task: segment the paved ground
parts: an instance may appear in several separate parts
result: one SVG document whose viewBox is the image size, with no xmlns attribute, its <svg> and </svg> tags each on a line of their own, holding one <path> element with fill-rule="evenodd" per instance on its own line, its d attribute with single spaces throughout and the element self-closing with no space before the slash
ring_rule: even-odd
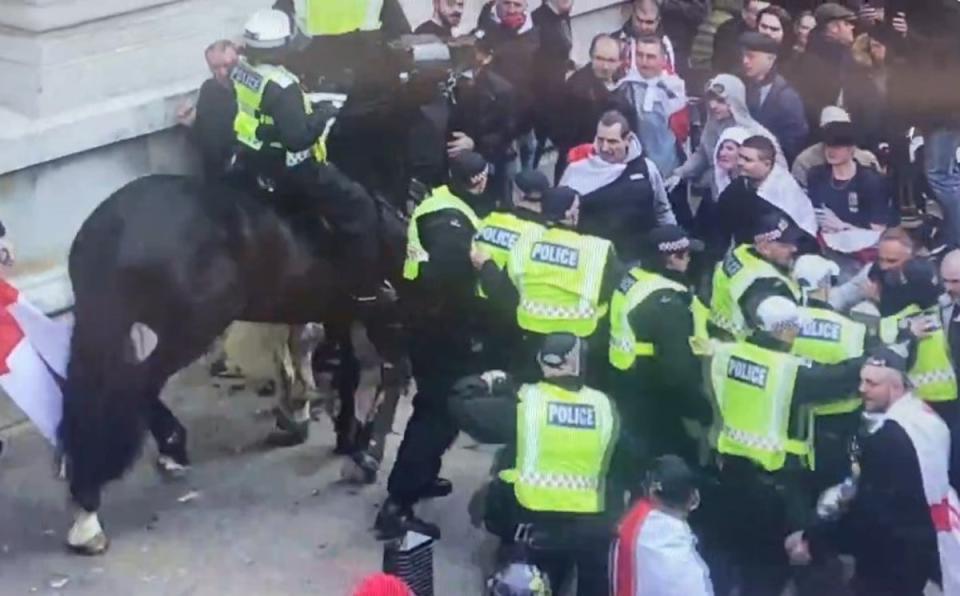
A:
<svg viewBox="0 0 960 596">
<path fill-rule="evenodd" d="M 0 595 L 31 594 L 230 595 L 346 594 L 359 578 L 380 568 L 382 550 L 368 529 L 385 492 L 383 474 L 377 485 L 358 489 L 339 482 L 341 460 L 332 454 L 333 434 L 329 419 L 314 423 L 309 444 L 288 450 L 265 451 L 258 444 L 273 424 L 268 413 L 272 400 L 212 387 L 197 365 L 170 382 L 166 398 L 189 429 L 194 466 L 186 480 L 165 483 L 152 469 L 154 449 L 149 443 L 135 471 L 107 492 L 101 517 L 113 545 L 104 557 L 86 558 L 69 555 L 62 546 L 71 518 L 66 509 L 65 487 L 52 477 L 50 448 L 27 426 L 6 433 L 7 448 L 0 460 Z M 492 545 L 482 532 L 470 526 L 466 513 L 467 501 L 489 467 L 489 450 L 477 450 L 462 438 L 446 459 L 445 472 L 455 483 L 453 496 L 422 506 L 423 517 L 441 522 L 446 536 L 435 548 L 437 594 L 480 594 L 482 561 L 488 560 Z M 409 403 L 403 402 L 396 427 L 399 432 L 409 412 Z M 388 448 L 388 470 L 400 436 L 392 435 Z M 197 498 L 182 503 L 178 500 L 194 491 Z"/>
</svg>

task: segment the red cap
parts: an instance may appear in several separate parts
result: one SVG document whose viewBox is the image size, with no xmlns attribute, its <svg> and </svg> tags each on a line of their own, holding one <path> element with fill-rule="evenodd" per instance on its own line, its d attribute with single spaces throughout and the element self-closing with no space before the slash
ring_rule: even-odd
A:
<svg viewBox="0 0 960 596">
<path fill-rule="evenodd" d="M 354 596 L 412 596 L 412 592 L 406 584 L 397 577 L 383 573 L 379 573 L 368 577 L 359 584 L 354 592 Z"/>
</svg>

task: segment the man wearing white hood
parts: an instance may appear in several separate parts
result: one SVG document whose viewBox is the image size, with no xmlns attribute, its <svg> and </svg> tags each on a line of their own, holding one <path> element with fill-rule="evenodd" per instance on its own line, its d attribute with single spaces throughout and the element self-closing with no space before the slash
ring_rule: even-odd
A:
<svg viewBox="0 0 960 596">
<path fill-rule="evenodd" d="M 701 136 L 699 147 L 685 164 L 673 171 L 666 181 L 668 191 L 684 180 L 691 180 L 705 187 L 710 185 L 710 178 L 705 177 L 714 166 L 715 152 L 721 133 L 728 128 L 738 126 L 745 129 L 752 135 L 759 135 L 769 138 L 776 147 L 776 162 L 786 167 L 785 157 L 774 135 L 751 116 L 746 104 L 746 91 L 743 82 L 735 76 L 728 74 L 719 74 L 708 82 L 705 93 L 708 104 L 708 119 Z"/>
<path fill-rule="evenodd" d="M 559 184 L 573 189 L 582 197 L 579 232 L 611 240 L 624 260 L 636 259 L 634 237 L 648 232 L 658 225 L 673 225 L 677 223 L 659 171 L 654 163 L 646 157 L 627 117 L 619 111 L 610 110 L 601 117 L 593 146 L 585 145 L 571 151 L 571 161 Z"/>
</svg>

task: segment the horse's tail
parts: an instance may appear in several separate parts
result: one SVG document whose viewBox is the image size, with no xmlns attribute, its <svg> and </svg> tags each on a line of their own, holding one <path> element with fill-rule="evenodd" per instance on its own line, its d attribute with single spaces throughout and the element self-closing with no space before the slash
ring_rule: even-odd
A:
<svg viewBox="0 0 960 596">
<path fill-rule="evenodd" d="M 135 319 L 114 276 L 105 272 L 111 268 L 105 263 L 83 259 L 82 268 L 89 277 L 79 284 L 75 283 L 75 325 L 71 342 L 71 353 L 64 389 L 63 417 L 59 432 L 74 496 L 96 492 L 105 484 L 120 477 L 138 456 L 143 440 L 149 406 L 144 385 L 145 376 L 134 356 L 130 331 Z M 91 268 L 107 274 L 90 273 Z M 72 274 L 78 263 L 71 262 Z"/>
</svg>

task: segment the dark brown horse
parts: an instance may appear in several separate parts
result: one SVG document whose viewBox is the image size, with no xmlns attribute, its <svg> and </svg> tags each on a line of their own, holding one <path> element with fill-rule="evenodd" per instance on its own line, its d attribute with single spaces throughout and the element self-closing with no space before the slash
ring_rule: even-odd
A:
<svg viewBox="0 0 960 596">
<path fill-rule="evenodd" d="M 145 176 L 121 188 L 99 206 L 82 225 L 70 252 L 69 269 L 75 296 L 75 322 L 68 375 L 64 385 L 64 416 L 60 431 L 72 499 L 80 509 L 67 543 L 87 555 L 104 551 L 108 543 L 96 516 L 103 486 L 121 477 L 137 458 L 146 430 L 152 431 L 161 453 L 185 460 L 185 431 L 158 397 L 168 378 L 200 356 L 234 320 L 291 324 L 323 322 L 342 328 L 355 318 L 342 271 L 350 256 L 338 254 L 336 235 L 324 232 L 317 217 L 286 217 L 263 200 L 222 185 L 176 176 Z M 395 210 L 381 204 L 378 234 L 389 279 L 400 275 L 405 245 L 405 223 Z M 133 339 L 145 329 L 154 340 L 146 351 Z M 370 337 L 380 349 L 380 338 Z"/>
</svg>

